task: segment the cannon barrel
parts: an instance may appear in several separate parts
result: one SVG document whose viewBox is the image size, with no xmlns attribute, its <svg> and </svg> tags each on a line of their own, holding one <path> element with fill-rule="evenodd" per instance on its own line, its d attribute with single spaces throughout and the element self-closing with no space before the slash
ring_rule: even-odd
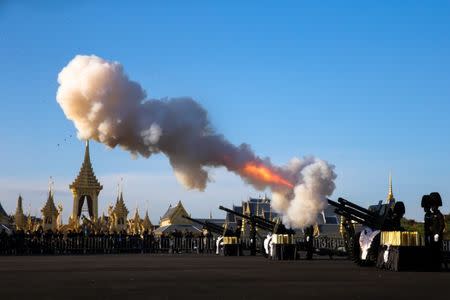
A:
<svg viewBox="0 0 450 300">
<path fill-rule="evenodd" d="M 375 216 L 373 212 L 354 203 L 347 200 L 343 198 L 338 198 L 338 202 L 344 205 L 351 207 L 364 213 L 370 215 Z"/>
<path fill-rule="evenodd" d="M 363 208 L 344 199 L 339 198 L 338 202 L 328 199 L 328 203 L 334 207 L 335 207 L 335 213 L 343 216 L 358 223 L 374 228 L 380 228 L 381 225 L 376 216 L 371 212 Z"/>
<path fill-rule="evenodd" d="M 254 216 L 254 219 L 258 222 L 266 224 L 268 226 L 275 227 L 276 225 L 276 223 L 270 220 L 268 220 L 262 217 L 258 216 Z"/>
<path fill-rule="evenodd" d="M 208 222 L 203 222 L 196 219 L 191 218 L 187 216 L 182 216 L 186 219 L 203 226 L 204 227 L 208 230 L 217 234 L 222 235 L 224 232 L 224 228 L 223 228 L 220 226 L 219 225 Z"/>
<path fill-rule="evenodd" d="M 294 230 L 288 229 L 281 223 L 277 223 L 258 216 L 250 215 L 252 216 L 245 215 L 230 209 L 226 208 L 222 206 L 219 206 L 219 209 L 223 210 L 230 213 L 238 216 L 245 219 L 249 220 L 252 225 L 252 226 L 261 228 L 261 229 L 269 231 L 280 234 L 281 233 L 288 233 L 293 234 Z"/>
<path fill-rule="evenodd" d="M 245 215 L 235 211 L 219 205 L 219 209 L 223 210 L 227 212 L 248 220 L 254 224 L 255 226 L 265 230 L 273 231 L 275 227 L 276 223 L 270 221 L 265 219 L 258 216 L 251 216 Z"/>
</svg>

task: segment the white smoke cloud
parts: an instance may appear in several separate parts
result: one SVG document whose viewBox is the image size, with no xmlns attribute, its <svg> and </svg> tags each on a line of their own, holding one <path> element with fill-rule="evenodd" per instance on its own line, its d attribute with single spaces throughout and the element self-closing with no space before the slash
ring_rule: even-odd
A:
<svg viewBox="0 0 450 300">
<path fill-rule="evenodd" d="M 294 228 L 303 228 L 316 222 L 318 214 L 326 208 L 327 204 L 327 196 L 331 195 L 335 188 L 334 180 L 337 178 L 333 166 L 322 160 L 310 157 L 303 160 L 293 159 L 290 163 L 288 167 L 297 171 L 301 174 L 293 191 L 287 192 L 274 190 L 272 204 L 274 209 L 282 214 L 283 218 L 283 223 Z"/>
<path fill-rule="evenodd" d="M 134 156 L 149 157 L 153 154 L 162 153 L 168 157 L 177 179 L 189 189 L 204 190 L 210 179 L 207 168 L 223 166 L 242 177 L 246 182 L 261 190 L 270 187 L 274 193 L 274 207 L 283 213 L 286 222 L 297 227 L 312 223 L 310 215 L 324 207 L 325 197 L 333 192 L 335 175 L 332 166 L 323 161 L 312 158 L 302 160 L 294 159 L 285 167 L 274 166 L 268 158 L 263 159 L 255 155 L 248 144 L 236 146 L 214 131 L 204 108 L 191 98 L 147 99 L 147 94 L 139 84 L 130 80 L 119 63 L 107 61 L 97 56 L 77 55 L 58 75 L 57 101 L 68 119 L 73 121 L 80 139 L 94 139 L 112 148 L 118 146 L 128 151 Z M 249 163 L 255 166 L 264 166 L 263 172 L 279 175 L 280 181 L 268 181 L 265 174 L 253 175 L 246 167 Z"/>
</svg>

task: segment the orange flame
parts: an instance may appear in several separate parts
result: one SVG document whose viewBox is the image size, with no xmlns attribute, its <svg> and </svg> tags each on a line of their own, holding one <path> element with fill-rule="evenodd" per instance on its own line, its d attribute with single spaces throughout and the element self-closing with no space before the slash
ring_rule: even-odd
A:
<svg viewBox="0 0 450 300">
<path fill-rule="evenodd" d="M 248 175 L 252 177 L 265 182 L 271 184 L 283 185 L 290 188 L 294 188 L 293 184 L 278 174 L 263 165 L 254 163 L 255 162 L 249 162 L 244 166 L 243 171 Z"/>
</svg>

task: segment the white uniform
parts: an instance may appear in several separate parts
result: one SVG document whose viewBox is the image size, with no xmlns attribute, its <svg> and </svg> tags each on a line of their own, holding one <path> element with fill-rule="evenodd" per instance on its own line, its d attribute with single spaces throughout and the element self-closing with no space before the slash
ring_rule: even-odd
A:
<svg viewBox="0 0 450 300">
<path fill-rule="evenodd" d="M 223 236 L 219 236 L 216 242 L 216 254 L 219 254 L 220 252 L 220 248 L 223 244 L 222 239 L 223 241 Z"/>
<path fill-rule="evenodd" d="M 369 250 L 374 238 L 380 233 L 380 230 L 376 230 L 374 231 L 369 227 L 364 227 L 362 231 L 360 236 L 359 241 L 361 252 L 361 259 L 365 260 L 367 258 L 368 250 Z"/>
<path fill-rule="evenodd" d="M 264 246 L 265 252 L 267 255 L 271 255 L 268 253 L 270 252 L 269 245 L 270 242 L 272 237 L 271 233 L 268 233 L 264 241 Z"/>
</svg>

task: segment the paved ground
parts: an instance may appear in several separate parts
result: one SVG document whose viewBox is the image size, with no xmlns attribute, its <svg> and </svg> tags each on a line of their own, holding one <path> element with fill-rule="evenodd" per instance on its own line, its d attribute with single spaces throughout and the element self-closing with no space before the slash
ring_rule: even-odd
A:
<svg viewBox="0 0 450 300">
<path fill-rule="evenodd" d="M 189 299 L 274 299 L 281 300 L 281 297 L 292 297 L 292 299 L 393 299 L 426 299 L 433 295 L 450 294 L 450 273 L 396 273 L 381 271 L 371 268 L 359 268 L 345 260 L 323 260 L 286 262 L 269 261 L 261 257 L 228 257 L 184 255 L 175 256 L 165 255 L 136 255 L 74 256 L 50 256 L 0 257 L 0 291 L 1 299 L 172 299 L 180 298 Z"/>
</svg>

